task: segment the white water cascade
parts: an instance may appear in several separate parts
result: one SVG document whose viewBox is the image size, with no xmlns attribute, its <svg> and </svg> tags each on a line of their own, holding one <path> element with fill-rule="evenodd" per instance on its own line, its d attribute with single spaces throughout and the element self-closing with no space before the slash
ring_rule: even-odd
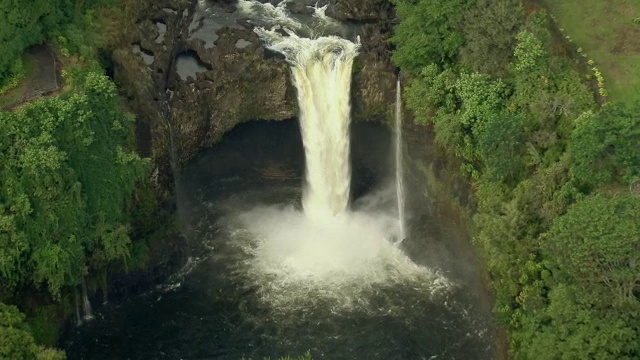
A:
<svg viewBox="0 0 640 360">
<path fill-rule="evenodd" d="M 300 111 L 299 115 L 306 162 L 305 184 L 303 198 L 303 209 L 308 218 L 318 221 L 324 221 L 345 212 L 348 206 L 351 177 L 349 160 L 350 142 L 349 136 L 351 69 L 360 44 L 334 36 L 323 36 L 315 38 L 301 38 L 289 27 L 284 29 L 288 36 L 284 36 L 278 29 L 268 30 L 259 27 L 255 30 L 268 48 L 283 54 L 290 65 L 297 94 Z M 301 24 L 285 15 L 282 2 L 278 7 L 269 7 L 272 20 L 294 28 L 304 28 Z M 329 26 L 334 22 L 326 17 L 323 11 L 315 10 L 316 18 L 320 21 L 326 21 Z"/>
<path fill-rule="evenodd" d="M 81 281 L 81 292 L 75 291 L 75 305 L 76 321 L 76 325 L 79 326 L 83 324 L 83 322 L 93 319 L 92 309 L 90 302 L 88 298 L 88 294 L 86 284 L 84 278 Z"/>
<path fill-rule="evenodd" d="M 349 157 L 350 146 L 349 141 L 350 106 L 349 101 L 352 62 L 357 52 L 357 45 L 346 40 L 335 38 L 321 38 L 314 41 L 307 39 L 308 45 L 301 41 L 302 46 L 291 61 L 295 85 L 298 90 L 298 99 L 300 106 L 300 119 L 306 159 L 306 184 L 303 200 L 304 212 L 313 219 L 319 219 L 343 213 L 347 209 L 351 179 Z"/>
<path fill-rule="evenodd" d="M 82 279 L 81 285 L 82 289 L 83 307 L 84 317 L 83 315 L 83 320 L 86 321 L 93 319 L 92 309 L 91 306 L 88 296 L 87 288 L 84 279 Z"/>
<path fill-rule="evenodd" d="M 401 96 L 401 83 L 400 78 L 398 78 L 396 92 L 395 117 L 395 142 L 396 188 L 397 205 L 398 209 L 399 233 L 398 241 L 403 241 L 406 237 L 405 206 L 404 201 L 405 197 L 404 190 L 404 182 L 402 158 L 402 119 Z"/>
<path fill-rule="evenodd" d="M 351 176 L 350 157 L 350 93 L 352 65 L 360 46 L 359 37 L 354 41 L 325 33 L 340 33 L 340 24 L 324 15 L 324 7 L 316 7 L 313 16 L 302 22 L 286 11 L 287 0 L 275 6 L 253 0 L 239 0 L 238 9 L 258 25 L 254 30 L 269 49 L 284 55 L 291 68 L 292 81 L 297 91 L 300 125 L 306 161 L 305 178 L 302 200 L 303 213 L 290 206 L 259 206 L 236 215 L 243 230 L 232 233 L 233 240 L 251 259 L 238 273 L 244 273 L 258 288 L 262 299 L 280 309 L 298 306 L 309 306 L 308 302 L 319 298 L 332 299 L 336 308 L 366 307 L 359 294 L 378 286 L 411 281 L 413 287 L 423 289 L 425 293 L 438 291 L 449 286 L 447 280 L 412 262 L 392 240 L 401 241 L 404 237 L 404 225 L 398 227 L 398 219 L 393 208 L 388 207 L 395 197 L 390 188 L 380 189 L 358 200 L 350 210 L 349 201 Z M 404 219 L 403 206 L 400 215 Z"/>
<path fill-rule="evenodd" d="M 347 209 L 348 204 L 351 179 L 349 157 L 349 132 L 350 112 L 349 95 L 351 79 L 351 69 L 358 45 L 347 40 L 333 37 L 324 37 L 314 40 L 298 37 L 293 34 L 287 38 L 276 37 L 269 47 L 285 54 L 291 65 L 294 83 L 298 91 L 297 95 L 300 108 L 300 122 L 306 162 L 306 184 L 303 197 L 303 207 L 306 215 L 312 219 L 320 220 L 329 218 L 342 213 Z"/>
</svg>

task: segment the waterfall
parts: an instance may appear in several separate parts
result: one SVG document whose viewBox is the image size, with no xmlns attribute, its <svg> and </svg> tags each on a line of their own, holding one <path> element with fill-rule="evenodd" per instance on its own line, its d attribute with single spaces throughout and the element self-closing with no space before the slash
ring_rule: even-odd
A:
<svg viewBox="0 0 640 360">
<path fill-rule="evenodd" d="M 77 290 L 76 288 L 74 297 L 75 299 L 75 307 L 76 321 L 76 325 L 79 326 L 82 324 L 82 318 L 80 312 L 80 308 L 79 299 L 78 301 L 79 295 Z"/>
<path fill-rule="evenodd" d="M 349 137 L 351 68 L 360 44 L 334 36 L 324 36 L 313 38 L 302 38 L 288 28 L 283 29 L 289 36 L 284 36 L 278 29 L 270 30 L 256 28 L 255 30 L 268 48 L 283 54 L 291 67 L 293 85 L 297 88 L 297 95 L 300 111 L 299 115 L 306 162 L 305 184 L 302 203 L 305 214 L 310 219 L 323 221 L 345 212 L 348 208 L 351 176 L 349 159 L 350 143 Z M 324 19 L 322 11 L 316 11 L 316 18 Z"/>
<path fill-rule="evenodd" d="M 300 121 L 306 161 L 306 184 L 303 197 L 303 206 L 305 213 L 312 218 L 334 216 L 345 211 L 348 205 L 351 178 L 349 158 L 350 144 L 349 132 L 350 112 L 349 100 L 352 62 L 356 54 L 357 45 L 345 40 L 336 38 L 321 38 L 306 44 L 302 43 L 301 51 L 296 54 L 296 59 L 300 62 L 292 62 L 292 70 L 294 77 L 294 83 L 298 91 L 298 101 L 300 105 Z"/>
<path fill-rule="evenodd" d="M 324 7 L 315 7 L 311 18 L 288 13 L 286 0 L 275 6 L 270 3 L 263 4 L 254 0 L 238 0 L 238 7 L 256 26 L 254 30 L 268 49 L 283 54 L 290 66 L 292 82 L 297 91 L 301 132 L 305 155 L 306 171 L 302 199 L 303 212 L 288 206 L 260 206 L 240 212 L 229 221 L 249 231 L 234 232 L 233 243 L 250 259 L 238 273 L 246 273 L 248 281 L 255 285 L 262 300 L 278 308 L 285 308 L 321 298 L 335 300 L 336 307 L 360 306 L 361 294 L 385 284 L 395 284 L 416 280 L 420 284 L 439 287 L 446 282 L 429 270 L 413 263 L 396 244 L 405 237 L 402 185 L 400 122 L 400 100 L 397 107 L 398 116 L 396 156 L 398 189 L 397 200 L 402 224 L 399 230 L 392 188 L 379 189 L 359 199 L 351 210 L 349 202 L 351 174 L 350 153 L 350 100 L 351 68 L 360 46 L 359 38 L 337 30 L 342 25 L 324 15 Z M 347 34 L 340 37 L 325 34 Z"/>
<path fill-rule="evenodd" d="M 395 113 L 395 160 L 396 192 L 398 212 L 399 230 L 399 237 L 398 241 L 403 241 L 406 237 L 406 232 L 404 194 L 404 183 L 402 157 L 402 120 L 401 97 L 401 82 L 399 77 L 397 83 Z"/>
<path fill-rule="evenodd" d="M 88 294 L 85 282 L 83 278 L 81 283 L 82 289 L 82 293 L 83 303 L 82 301 L 84 315 L 83 320 L 85 321 L 93 319 L 91 305 L 88 298 Z"/>
</svg>

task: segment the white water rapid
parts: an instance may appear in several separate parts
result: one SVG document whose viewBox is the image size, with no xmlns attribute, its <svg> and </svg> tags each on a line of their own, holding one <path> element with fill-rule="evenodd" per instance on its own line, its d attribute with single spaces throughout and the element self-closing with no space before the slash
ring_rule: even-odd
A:
<svg viewBox="0 0 640 360">
<path fill-rule="evenodd" d="M 398 78 L 396 92 L 395 117 L 395 155 L 396 175 L 395 173 L 396 181 L 396 193 L 398 210 L 399 232 L 399 237 L 397 241 L 403 241 L 406 237 L 405 205 L 404 202 L 405 197 L 403 168 L 402 159 L 402 120 L 401 97 L 401 83 L 400 78 Z"/>
</svg>

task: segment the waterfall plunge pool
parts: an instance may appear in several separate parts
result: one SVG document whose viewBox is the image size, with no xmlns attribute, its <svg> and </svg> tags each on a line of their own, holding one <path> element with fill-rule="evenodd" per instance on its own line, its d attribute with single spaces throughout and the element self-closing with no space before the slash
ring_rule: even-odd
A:
<svg viewBox="0 0 640 360">
<path fill-rule="evenodd" d="M 194 248 L 193 257 L 185 268 L 164 285 L 119 304 L 108 304 L 95 310 L 95 319 L 71 330 L 62 344 L 70 359 L 230 359 L 274 357 L 310 353 L 314 359 L 488 359 L 497 357 L 493 325 L 474 271 L 462 272 L 454 270 L 460 265 L 452 262 L 449 267 L 440 263 L 436 269 L 416 255 L 417 267 L 389 265 L 397 271 L 380 274 L 356 274 L 351 282 L 337 271 L 326 273 L 319 279 L 304 280 L 279 276 L 277 272 L 261 272 L 254 262 L 257 242 L 236 214 L 251 214 L 257 207 L 270 207 L 281 214 L 294 214 L 301 206 L 304 159 L 298 123 L 294 121 L 254 122 L 241 125 L 226 135 L 219 145 L 202 153 L 185 171 L 181 184 L 185 198 L 179 203 L 187 226 L 185 231 Z M 389 130 L 383 126 L 357 123 L 351 125 L 352 209 L 374 203 L 380 208 L 396 206 L 384 190 L 394 180 Z M 444 251 L 437 244 L 446 241 L 451 231 L 446 220 L 433 218 L 419 227 L 425 234 L 412 234 L 412 252 Z M 426 209 L 407 209 L 415 213 Z M 444 253 L 437 258 L 453 257 Z"/>
</svg>

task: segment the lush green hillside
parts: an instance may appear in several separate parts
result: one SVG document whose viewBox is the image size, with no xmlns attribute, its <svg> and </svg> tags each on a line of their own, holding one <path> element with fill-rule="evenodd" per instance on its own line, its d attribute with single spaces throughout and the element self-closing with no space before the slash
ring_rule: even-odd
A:
<svg viewBox="0 0 640 360">
<path fill-rule="evenodd" d="M 132 116 L 121 110 L 114 85 L 104 75 L 81 70 L 69 80 L 70 89 L 62 96 L 49 99 L 42 99 L 27 105 L 14 112 L 0 112 L 0 302 L 17 302 L 16 295 L 28 289 L 46 289 L 55 300 L 60 301 L 65 289 L 75 287 L 89 274 L 103 271 L 110 262 L 126 260 L 131 254 L 129 202 L 137 182 L 145 178 L 147 164 L 132 151 L 131 132 Z"/>
<path fill-rule="evenodd" d="M 19 3 L 12 0 L 0 0 L 0 9 L 7 17 L 7 21 L 0 25 L 0 39 L 6 46 L 0 57 L 0 89 L 10 82 L 16 83 L 15 78 L 22 70 L 19 61 L 26 47 L 46 39 L 53 45 L 63 65 L 64 90 L 57 96 L 25 104 L 12 112 L 0 112 L 0 338 L 0 359 L 63 359 L 64 354 L 43 348 L 41 344 L 56 345 L 59 324 L 74 310 L 71 306 L 78 285 L 85 279 L 106 279 L 107 268 L 131 267 L 146 246 L 130 238 L 133 222 L 145 222 L 154 205 L 143 211 L 139 207 L 151 204 L 154 200 L 147 201 L 149 163 L 135 154 L 133 139 L 133 116 L 124 109 L 114 84 L 103 74 L 97 59 L 98 50 L 112 31 L 98 29 L 99 13 L 109 1 L 59 1 Z M 12 305 L 16 305 L 28 313 L 27 319 Z M 122 12 L 112 11 L 113 16 L 121 16 Z"/>
<path fill-rule="evenodd" d="M 515 359 L 630 359 L 640 357 L 640 197 L 630 191 L 640 179 L 640 106 L 629 93 L 640 80 L 636 70 L 622 78 L 608 67 L 632 63 L 610 50 L 601 59 L 611 102 L 599 107 L 601 99 L 591 80 L 594 76 L 574 44 L 585 38 L 585 48 L 600 41 L 593 33 L 605 29 L 616 34 L 616 25 L 630 19 L 608 11 L 604 17 L 590 9 L 590 5 L 613 6 L 606 1 L 560 1 L 554 7 L 569 3 L 581 8 L 579 14 L 603 22 L 586 30 L 577 26 L 574 43 L 569 45 L 549 15 L 537 5 L 514 0 L 445 1 L 441 0 L 395 0 L 400 23 L 395 28 L 393 59 L 406 76 L 404 97 L 417 122 L 434 127 L 437 144 L 464 161 L 461 171 L 474 188 L 474 240 L 486 260 L 496 298 L 495 313 L 499 322 L 507 329 L 511 353 Z"/>
</svg>

